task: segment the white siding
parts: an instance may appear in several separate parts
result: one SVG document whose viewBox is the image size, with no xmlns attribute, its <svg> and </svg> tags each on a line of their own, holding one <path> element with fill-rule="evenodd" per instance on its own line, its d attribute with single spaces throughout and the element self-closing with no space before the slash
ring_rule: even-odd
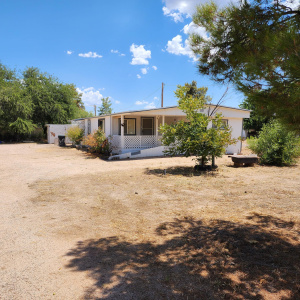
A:
<svg viewBox="0 0 300 300">
<path fill-rule="evenodd" d="M 233 119 L 228 119 L 228 124 L 231 128 L 232 132 L 231 137 L 237 139 L 240 137 L 241 137 L 242 132 L 242 128 L 243 120 L 241 119 L 235 119 L 231 118 Z M 240 153 L 241 149 L 241 142 L 240 140 L 235 144 L 231 145 L 227 147 L 226 152 L 227 154 Z"/>
<path fill-rule="evenodd" d="M 67 131 L 69 128 L 79 126 L 75 124 L 50 124 L 48 125 L 47 126 L 47 139 L 49 144 L 54 144 L 55 140 L 56 139 L 57 139 L 59 135 L 66 136 Z M 71 142 L 67 137 L 65 141 L 67 143 L 71 143 Z"/>
</svg>

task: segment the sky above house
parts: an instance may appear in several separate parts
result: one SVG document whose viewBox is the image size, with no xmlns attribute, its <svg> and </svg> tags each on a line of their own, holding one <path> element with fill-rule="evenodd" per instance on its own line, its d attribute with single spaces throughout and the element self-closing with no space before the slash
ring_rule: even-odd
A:
<svg viewBox="0 0 300 300">
<path fill-rule="evenodd" d="M 137 0 L 88 0 L 82 1 L 54 0 L 50 1 L 28 0 L 0 0 L 0 62 L 10 68 L 21 70 L 33 66 L 58 78 L 65 83 L 73 83 L 82 95 L 87 111 L 93 111 L 93 105 L 101 106 L 101 97 L 110 97 L 114 112 L 161 107 L 161 87 L 164 82 L 164 106 L 172 106 L 177 104 L 174 92 L 178 84 L 190 83 L 194 80 L 201 86 L 208 87 L 208 93 L 216 104 L 227 88 L 223 85 L 214 83 L 208 77 L 199 74 L 194 56 L 189 47 L 188 34 L 195 31 L 202 35 L 207 35 L 202 28 L 196 28 L 191 19 L 196 6 L 207 1 L 201 0 L 153 0 L 149 1 Z M 237 107 L 245 97 L 230 86 L 222 105 Z M 220 5 L 229 4 L 227 0 L 215 1 Z"/>
</svg>

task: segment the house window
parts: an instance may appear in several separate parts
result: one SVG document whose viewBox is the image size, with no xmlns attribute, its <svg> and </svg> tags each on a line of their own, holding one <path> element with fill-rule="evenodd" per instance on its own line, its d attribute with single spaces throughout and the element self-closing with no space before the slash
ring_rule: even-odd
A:
<svg viewBox="0 0 300 300">
<path fill-rule="evenodd" d="M 98 128 L 100 128 L 104 133 L 105 129 L 105 119 L 98 119 Z"/>
<path fill-rule="evenodd" d="M 136 119 L 132 118 L 125 118 L 124 121 L 124 135 L 136 135 Z M 121 135 L 121 120 L 119 117 L 119 135 Z"/>
<path fill-rule="evenodd" d="M 153 135 L 154 131 L 154 118 L 151 117 L 151 118 L 142 117 L 141 119 L 141 123 L 142 127 L 141 129 L 142 135 Z"/>
<path fill-rule="evenodd" d="M 228 120 L 227 119 L 223 119 L 221 120 L 223 124 L 221 127 L 221 129 L 224 129 L 227 125 L 228 127 Z M 216 128 L 216 126 L 213 122 L 212 124 L 212 128 Z"/>
</svg>

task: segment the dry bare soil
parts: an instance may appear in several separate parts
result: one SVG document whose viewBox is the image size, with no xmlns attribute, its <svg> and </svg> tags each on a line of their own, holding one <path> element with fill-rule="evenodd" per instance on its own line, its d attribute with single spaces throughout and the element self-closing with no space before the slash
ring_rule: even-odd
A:
<svg viewBox="0 0 300 300">
<path fill-rule="evenodd" d="M 3 143 L 0 147 L 0 279 L 0 299 L 200 299 L 300 299 L 300 165 L 288 168 L 259 166 L 244 168 L 233 168 L 230 159 L 226 156 L 218 160 L 219 169 L 215 172 L 201 173 L 193 172 L 193 160 L 184 158 L 159 158 L 108 162 L 71 148 L 60 148 L 53 145 L 21 144 L 7 145 Z"/>
</svg>

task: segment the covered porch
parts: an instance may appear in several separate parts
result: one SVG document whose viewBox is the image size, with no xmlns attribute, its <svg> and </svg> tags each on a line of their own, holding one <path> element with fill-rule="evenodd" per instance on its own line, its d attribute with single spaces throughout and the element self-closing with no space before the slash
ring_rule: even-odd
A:
<svg viewBox="0 0 300 300">
<path fill-rule="evenodd" d="M 161 146 L 161 140 L 162 136 L 159 130 L 160 126 L 166 124 L 171 124 L 179 121 L 180 120 L 186 120 L 185 116 L 171 115 L 157 115 L 147 114 L 146 115 L 144 111 L 143 114 L 135 113 L 127 114 L 113 115 L 111 121 L 111 141 L 113 148 L 113 153 L 117 154 L 157 147 Z"/>
</svg>

